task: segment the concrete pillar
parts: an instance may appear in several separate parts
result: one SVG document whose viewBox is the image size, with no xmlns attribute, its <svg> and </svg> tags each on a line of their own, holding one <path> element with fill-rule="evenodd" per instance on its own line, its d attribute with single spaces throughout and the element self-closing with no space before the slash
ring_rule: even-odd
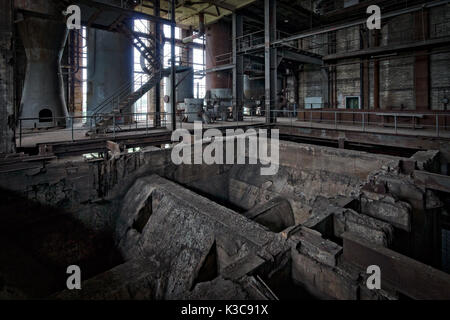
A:
<svg viewBox="0 0 450 320">
<path fill-rule="evenodd" d="M 14 130 L 14 114 L 15 116 L 14 107 L 14 62 L 13 64 L 14 53 L 13 38 L 14 40 L 13 11 L 13 0 L 0 1 L 0 86 L 0 153 L 11 153 L 15 151 Z"/>
</svg>

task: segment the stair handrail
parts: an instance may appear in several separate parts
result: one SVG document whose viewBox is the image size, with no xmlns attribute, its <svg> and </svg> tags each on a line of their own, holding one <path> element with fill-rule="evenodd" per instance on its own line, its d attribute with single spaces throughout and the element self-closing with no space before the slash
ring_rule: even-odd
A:
<svg viewBox="0 0 450 320">
<path fill-rule="evenodd" d="M 101 113 L 108 106 L 115 100 L 118 99 L 124 95 L 130 93 L 130 89 L 134 90 L 134 85 L 139 82 L 142 81 L 144 74 L 136 74 L 138 75 L 134 75 L 133 80 L 130 81 L 124 84 L 120 87 L 110 96 L 97 106 L 95 109 L 90 112 L 90 116 L 95 116 Z"/>
<path fill-rule="evenodd" d="M 117 106 L 119 106 L 121 101 L 125 95 L 128 96 L 133 92 L 137 92 L 144 85 L 149 82 L 154 81 L 157 76 L 161 76 L 164 71 L 161 63 L 154 63 L 150 60 L 145 58 L 145 56 L 141 54 L 141 67 L 143 62 L 143 58 L 150 63 L 149 69 L 146 65 L 144 70 L 143 66 L 142 68 L 145 74 L 138 74 L 136 80 L 136 74 L 130 82 L 126 83 L 117 89 L 116 92 L 99 104 L 95 109 L 90 112 L 90 116 L 94 118 L 97 123 L 97 116 L 102 114 L 100 113 L 105 110 L 105 108 L 112 104 L 113 104 L 112 110 L 114 111 L 114 102 L 117 102 Z M 125 25 L 122 26 L 136 39 L 138 37 Z M 135 91 L 135 85 L 139 80 L 142 84 L 139 89 Z M 144 75 L 149 77 L 148 81 L 143 82 L 142 79 Z M 145 44 L 145 49 L 149 51 L 151 50 Z M 134 47 L 134 41 L 133 44 Z"/>
</svg>

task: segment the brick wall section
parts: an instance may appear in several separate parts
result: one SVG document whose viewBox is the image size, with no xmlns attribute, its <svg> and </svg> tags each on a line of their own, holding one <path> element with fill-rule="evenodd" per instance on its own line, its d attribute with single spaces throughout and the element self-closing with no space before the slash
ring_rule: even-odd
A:
<svg viewBox="0 0 450 320">
<path fill-rule="evenodd" d="M 12 44 L 13 34 L 13 26 L 12 21 L 13 17 L 12 8 L 12 1 L 2 1 L 0 4 L 0 153 L 9 153 L 14 152 L 15 149 L 13 125 L 14 111 L 14 73 Z"/>
<path fill-rule="evenodd" d="M 430 59 L 431 83 L 431 108 L 434 110 L 450 110 L 450 105 L 445 106 L 443 102 L 444 98 L 450 99 L 450 79 L 448 75 L 450 72 L 450 53 L 439 53 L 431 54 Z M 430 9 L 430 25 L 432 26 L 430 29 L 430 38 L 435 38 L 446 37 L 450 36 L 450 6 L 439 7 Z M 446 48 L 436 49 L 432 51 L 449 51 L 450 47 L 444 47 Z"/>
<path fill-rule="evenodd" d="M 300 72 L 299 89 L 299 102 L 300 108 L 304 108 L 305 98 L 310 97 L 321 97 L 322 93 L 321 78 L 320 67 L 311 65 L 304 65 L 304 71 Z"/>
<path fill-rule="evenodd" d="M 380 108 L 390 110 L 394 109 L 399 110 L 403 104 L 403 109 L 411 110 L 415 110 L 414 78 L 414 57 L 407 57 L 403 58 L 398 58 L 386 60 L 380 62 Z"/>
<path fill-rule="evenodd" d="M 361 86 L 360 69 L 360 65 L 359 60 L 346 61 L 351 64 L 345 64 L 337 67 L 337 108 L 345 108 L 345 96 L 361 96 L 361 91 L 360 84 Z"/>
<path fill-rule="evenodd" d="M 450 53 L 441 53 L 439 54 L 432 54 L 430 58 L 431 80 L 431 104 L 432 110 L 450 110 L 450 105 L 445 106 L 443 102 L 444 98 L 450 99 Z M 450 50 L 450 46 L 445 49 Z"/>
<path fill-rule="evenodd" d="M 380 59 L 379 81 L 380 91 L 380 110 L 400 110 L 403 104 L 403 110 L 416 110 L 415 80 L 416 76 L 414 68 L 415 64 L 414 52 L 405 52 L 396 57 Z M 449 110 L 450 105 L 444 106 L 444 98 L 450 99 L 450 80 L 447 75 L 450 71 L 450 53 L 446 52 L 450 47 L 432 49 L 429 57 L 430 81 L 430 110 Z M 360 59 L 348 60 L 337 60 L 336 84 L 337 88 L 337 108 L 345 108 L 345 96 L 361 96 L 361 80 Z M 411 42 L 415 39 L 416 21 L 414 14 L 406 14 L 387 20 L 383 20 L 383 24 L 380 37 L 380 46 L 394 45 Z M 300 74 L 299 93 L 299 104 L 302 109 L 305 97 L 322 97 L 322 90 L 319 69 L 312 66 L 306 65 Z M 433 39 L 450 36 L 450 6 L 440 6 L 429 10 L 429 37 Z M 359 26 L 336 31 L 335 52 L 340 53 L 358 50 L 360 45 L 360 40 Z M 307 37 L 300 42 L 304 49 L 323 55 L 329 54 L 333 44 L 325 45 L 330 41 L 325 36 Z M 374 64 L 371 60 L 368 67 L 369 77 L 369 108 L 374 109 Z"/>
</svg>

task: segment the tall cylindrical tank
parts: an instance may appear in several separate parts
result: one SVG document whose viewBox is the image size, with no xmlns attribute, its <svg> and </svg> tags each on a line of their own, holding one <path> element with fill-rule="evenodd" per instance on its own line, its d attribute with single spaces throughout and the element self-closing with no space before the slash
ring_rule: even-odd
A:
<svg viewBox="0 0 450 320">
<path fill-rule="evenodd" d="M 131 94 L 141 83 L 130 85 L 133 78 L 134 67 L 133 64 L 133 47 L 130 39 L 119 33 L 95 29 L 91 29 L 88 33 L 88 67 L 87 76 L 88 80 L 87 97 L 87 107 L 88 115 L 97 112 L 99 107 L 105 100 L 121 91 L 124 95 Z M 106 105 L 101 112 L 105 113 L 112 112 L 113 105 Z M 131 107 L 127 110 L 122 110 L 122 113 L 132 113 Z"/>
<path fill-rule="evenodd" d="M 194 97 L 194 72 L 192 67 L 177 67 L 176 76 L 176 104 L 184 103 L 185 99 L 189 99 Z M 170 97 L 171 93 L 171 77 L 168 77 L 166 82 L 165 91 L 166 96 Z M 165 104 L 165 111 L 169 113 L 171 112 L 170 107 L 170 101 Z"/>
<path fill-rule="evenodd" d="M 23 128 L 65 126 L 68 115 L 67 108 L 65 101 L 61 68 L 61 59 L 68 34 L 68 30 L 63 20 L 57 21 L 24 15 L 23 19 L 18 24 L 18 30 L 24 46 L 27 58 L 27 64 L 25 80 L 20 109 L 20 119 L 32 118 L 36 120 L 24 120 L 21 124 Z M 60 15 L 48 1 L 38 0 L 36 1 L 16 1 L 15 6 L 18 8 L 54 16 Z"/>
<path fill-rule="evenodd" d="M 232 35 L 231 24 L 221 20 L 214 24 L 208 26 L 206 32 L 206 69 L 210 69 L 232 63 L 231 59 L 232 45 Z M 217 89 L 232 89 L 232 74 L 229 70 L 223 71 L 209 72 L 206 76 L 206 90 Z"/>
</svg>

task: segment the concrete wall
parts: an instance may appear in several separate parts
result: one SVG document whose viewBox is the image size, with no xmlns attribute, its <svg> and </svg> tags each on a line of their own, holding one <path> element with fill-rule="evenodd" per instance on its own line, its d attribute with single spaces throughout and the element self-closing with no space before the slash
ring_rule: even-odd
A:
<svg viewBox="0 0 450 320">
<path fill-rule="evenodd" d="M 368 174 L 399 158 L 369 154 L 352 151 L 321 147 L 315 147 L 292 143 L 282 143 L 280 150 L 282 166 L 277 176 L 271 177 L 259 176 L 260 166 L 256 166 L 200 165 L 175 166 L 171 160 L 171 150 L 151 149 L 147 151 L 122 155 L 119 159 L 88 161 L 40 163 L 36 162 L 34 168 L 0 173 L 0 188 L 18 192 L 31 200 L 65 210 L 84 222 L 97 228 L 106 228 L 110 222 L 111 211 L 101 209 L 105 216 L 93 214 L 101 208 L 91 204 L 102 198 L 122 197 L 137 177 L 154 173 L 180 183 L 211 194 L 229 194 L 223 190 L 237 185 L 229 185 L 230 178 L 261 189 L 260 198 L 247 197 L 248 209 L 257 204 L 267 202 L 266 195 L 270 195 L 269 200 L 279 194 L 307 202 L 313 200 L 319 195 L 331 196 L 341 195 L 350 196 L 355 193 L 366 180 Z M 298 203 L 299 212 L 303 212 L 300 203 Z M 235 205 L 243 205 L 241 201 Z M 336 164 L 330 167 L 330 163 Z M 268 188 L 260 187 L 264 185 Z"/>
<path fill-rule="evenodd" d="M 2 1 L 0 4 L 0 84 L 0 153 L 9 153 L 14 152 L 15 148 L 14 133 L 14 70 L 13 37 L 13 18 L 12 1 Z"/>
</svg>

